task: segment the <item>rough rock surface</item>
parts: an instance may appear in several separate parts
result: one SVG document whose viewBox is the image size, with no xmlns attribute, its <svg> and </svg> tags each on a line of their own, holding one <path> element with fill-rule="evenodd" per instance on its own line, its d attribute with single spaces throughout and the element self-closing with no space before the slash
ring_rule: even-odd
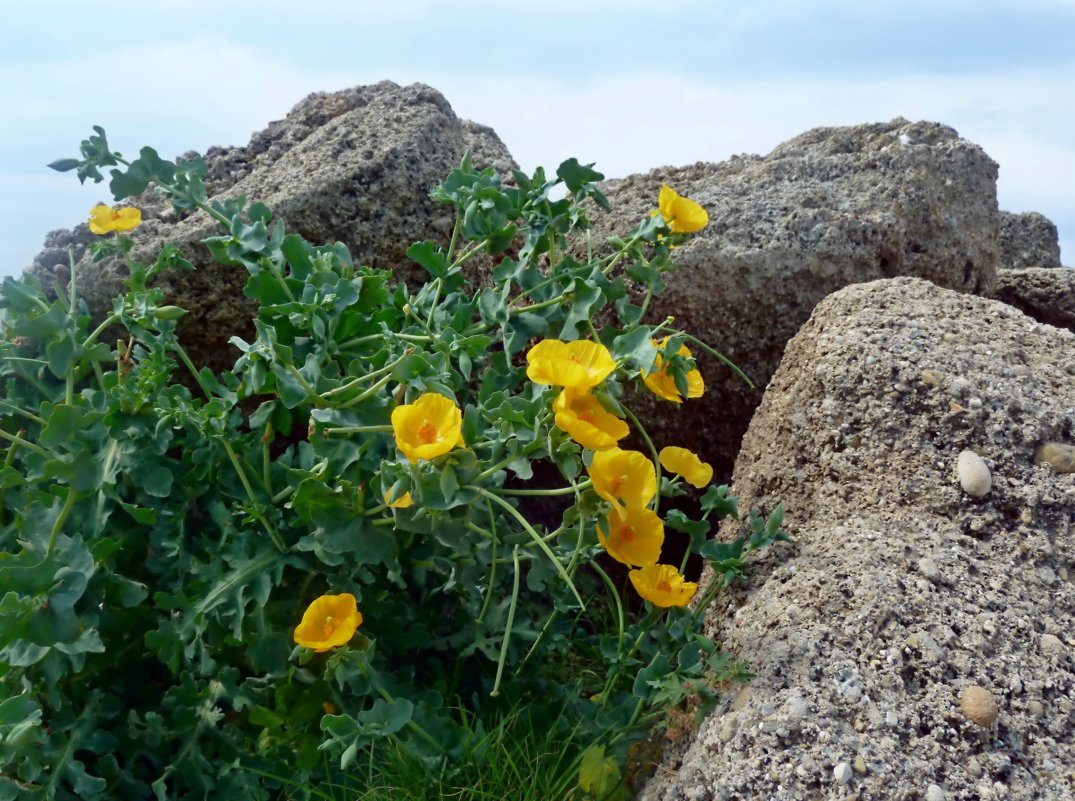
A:
<svg viewBox="0 0 1075 801">
<path fill-rule="evenodd" d="M 795 541 L 760 558 L 749 588 L 730 593 L 710 612 L 710 632 L 733 656 L 750 661 L 758 677 L 706 719 L 680 758 L 671 757 L 641 795 L 647 801 L 722 799 L 1056 799 L 1075 799 L 1075 477 L 1033 462 L 1041 441 L 1075 442 L 1075 334 L 1042 325 L 999 302 L 948 291 L 920 279 L 898 278 L 848 287 L 825 299 L 790 345 L 743 442 L 732 486 L 744 506 L 787 505 L 786 527 Z M 955 463 L 964 449 L 978 453 L 992 469 L 992 491 L 975 500 L 961 491 Z M 960 705 L 970 686 L 987 692 L 997 703 L 997 719 L 985 728 L 969 719 Z"/>
<path fill-rule="evenodd" d="M 301 101 L 286 117 L 254 135 L 246 147 L 211 149 L 208 153 L 207 190 L 212 200 L 244 194 L 269 206 L 290 232 L 299 233 L 315 244 L 344 241 L 357 263 L 383 268 L 401 268 L 408 281 L 421 280 L 425 276 L 404 255 L 411 242 L 427 238 L 447 240 L 453 220 L 450 210 L 430 200 L 428 191 L 456 165 L 467 148 L 472 148 L 475 164 L 507 172 L 515 163 L 492 129 L 458 119 L 443 96 L 422 83 L 401 87 L 389 81 L 333 93 L 316 93 Z M 242 295 L 248 274 L 241 268 L 215 264 L 199 240 L 221 232 L 218 225 L 200 212 L 177 222 L 168 204 L 149 191 L 134 202 L 144 211 L 144 222 L 132 235 L 138 243 L 134 255 L 151 260 L 165 243 L 177 244 L 199 270 L 162 277 L 170 302 L 192 311 L 180 326 L 180 337 L 196 362 L 229 369 L 237 354 L 226 342 L 232 334 L 245 334 L 256 307 Z M 79 291 L 94 312 L 110 311 L 112 298 L 121 292 L 125 269 L 114 263 L 91 264 L 84 258 L 79 269 Z M 71 231 L 53 231 L 31 269 L 49 286 L 49 273 L 67 274 L 67 244 L 74 244 L 79 260 L 92 236 L 84 223 Z"/>
<path fill-rule="evenodd" d="M 1019 309 L 1040 322 L 1075 331 L 1075 268 L 1028 268 L 1015 270 L 1002 270 L 997 273 L 996 298 Z"/>
<path fill-rule="evenodd" d="M 1032 268 L 1059 268 L 1061 264 L 1058 231 L 1054 223 L 1041 214 L 1036 212 L 1016 213 L 1001 211 L 1000 216 L 1000 255 L 998 263 L 998 270 L 1020 270 Z"/>
<path fill-rule="evenodd" d="M 663 168 L 604 184 L 614 213 L 595 216 L 597 243 L 607 234 L 624 234 L 655 206 L 661 182 L 703 205 L 709 212 L 710 225 L 673 254 L 679 270 L 669 278 L 669 290 L 652 304 L 649 319 L 657 321 L 674 314 L 677 324 L 707 341 L 743 368 L 759 388 L 753 391 L 715 360 L 695 351 L 707 383 L 705 398 L 685 404 L 680 415 L 655 414 L 651 398 L 640 398 L 646 419 L 664 420 L 653 425 L 661 442 L 699 447 L 721 475 L 729 474 L 742 436 L 787 343 L 822 298 L 847 284 L 910 274 L 959 291 L 988 294 L 993 288 L 997 258 L 996 165 L 982 150 L 943 125 L 897 119 L 887 123 L 811 130 L 779 146 L 767 156 L 741 156 L 722 163 Z"/>
</svg>

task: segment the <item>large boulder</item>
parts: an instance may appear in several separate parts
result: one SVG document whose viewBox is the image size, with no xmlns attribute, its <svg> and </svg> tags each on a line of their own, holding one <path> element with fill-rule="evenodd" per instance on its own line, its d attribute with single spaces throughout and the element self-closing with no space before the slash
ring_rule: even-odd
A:
<svg viewBox="0 0 1075 801">
<path fill-rule="evenodd" d="M 1015 270 L 1002 270 L 997 273 L 996 298 L 1019 309 L 1040 322 L 1075 331 L 1075 268 L 1027 268 Z"/>
<path fill-rule="evenodd" d="M 1015 213 L 1003 211 L 1000 214 L 1000 226 L 999 233 L 1000 255 L 998 263 L 998 270 L 1020 270 L 1036 268 L 1057 268 L 1061 266 L 1058 230 L 1054 223 L 1043 215 L 1035 212 Z"/>
<path fill-rule="evenodd" d="M 927 279 L 940 286 L 971 293 L 990 293 L 996 276 L 998 218 L 995 187 L 998 166 L 978 147 L 943 125 L 897 119 L 887 123 L 811 130 L 777 147 L 767 156 L 739 156 L 722 163 L 663 168 L 604 184 L 614 212 L 597 218 L 597 236 L 625 233 L 654 208 L 662 182 L 708 209 L 710 225 L 672 254 L 679 270 L 669 278 L 669 290 L 652 304 L 650 318 L 656 321 L 673 314 L 676 324 L 706 340 L 745 370 L 758 387 L 752 390 L 717 361 L 694 349 L 707 383 L 704 398 L 687 403 L 681 415 L 654 414 L 655 399 L 638 399 L 662 443 L 694 443 L 725 477 L 729 473 L 742 436 L 787 343 L 823 297 L 849 284 L 908 274 Z"/>
<path fill-rule="evenodd" d="M 288 229 L 317 244 L 340 240 L 348 246 L 356 262 L 382 268 L 401 268 L 403 277 L 414 281 L 423 278 L 404 255 L 412 242 L 428 238 L 447 241 L 453 221 L 451 210 L 433 202 L 428 193 L 457 164 L 465 151 L 471 148 L 477 167 L 491 166 L 506 173 L 515 163 L 493 130 L 458 118 L 442 95 L 422 83 L 401 87 L 389 81 L 333 93 L 315 93 L 302 101 L 283 119 L 254 135 L 247 147 L 211 149 L 206 155 L 209 166 L 206 184 L 211 200 L 244 195 L 269 206 Z M 192 311 L 181 323 L 179 334 L 195 362 L 221 369 L 230 368 L 237 354 L 226 342 L 234 334 L 247 335 L 256 306 L 242 294 L 248 276 L 242 268 L 217 265 L 199 240 L 221 233 L 218 224 L 200 212 L 178 221 L 167 203 L 150 191 L 134 201 L 144 212 L 144 223 L 132 234 L 138 243 L 135 255 L 150 261 L 165 243 L 177 244 L 199 270 L 165 276 L 161 281 L 171 302 Z M 66 274 L 68 243 L 74 246 L 79 265 L 78 289 L 96 315 L 110 311 L 112 298 L 123 291 L 124 266 L 114 262 L 90 264 L 84 249 L 92 237 L 84 223 L 69 231 L 52 232 L 31 269 L 49 287 L 52 273 Z"/>
<path fill-rule="evenodd" d="M 641 796 L 648 801 L 723 799 L 1067 799 L 1075 793 L 1075 472 L 1075 334 L 1037 323 L 1000 302 L 949 291 L 921 279 L 899 278 L 851 286 L 826 298 L 790 344 L 743 441 L 732 485 L 743 507 L 787 505 L 786 527 L 794 541 L 762 556 L 749 588 L 728 594 L 709 614 L 710 632 L 734 657 L 747 660 L 758 676 L 705 720 L 679 760 L 671 759 Z"/>
</svg>

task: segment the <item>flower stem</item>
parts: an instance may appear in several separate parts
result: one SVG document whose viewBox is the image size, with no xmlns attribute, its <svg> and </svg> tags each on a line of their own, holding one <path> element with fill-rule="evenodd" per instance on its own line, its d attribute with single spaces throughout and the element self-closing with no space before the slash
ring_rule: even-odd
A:
<svg viewBox="0 0 1075 801">
<path fill-rule="evenodd" d="M 681 331 L 673 331 L 672 335 L 682 335 L 688 340 L 696 344 L 710 354 L 718 359 L 735 372 L 751 389 L 756 389 L 755 385 L 738 366 L 722 354 L 703 341 L 694 336 Z"/>
<path fill-rule="evenodd" d="M 391 374 L 388 374 L 366 390 L 353 398 L 337 406 L 337 409 L 347 408 L 355 405 L 374 395 L 389 383 L 392 377 Z"/>
<path fill-rule="evenodd" d="M 113 312 L 94 330 L 82 344 L 83 349 L 87 348 L 95 342 L 97 338 L 109 328 L 121 319 L 118 313 Z"/>
<path fill-rule="evenodd" d="M 42 426 L 46 426 L 46 421 L 42 418 L 15 405 L 8 402 L 0 397 L 0 405 L 9 409 L 13 412 L 22 416 Z"/>
<path fill-rule="evenodd" d="M 516 545 L 513 550 L 514 576 L 512 593 L 496 674 L 493 688 L 489 696 L 496 698 L 499 694 L 499 688 L 507 655 L 518 599 L 520 584 L 520 568 L 518 554 L 519 547 Z"/>
<path fill-rule="evenodd" d="M 617 662 L 622 654 L 625 632 L 625 622 L 623 606 L 619 593 L 611 579 L 606 572 L 599 564 L 596 560 L 592 560 L 590 565 L 598 574 L 605 584 L 610 596 L 615 603 L 617 614 L 618 639 L 617 648 Z"/>
<path fill-rule="evenodd" d="M 491 536 L 491 564 L 489 582 L 481 610 L 476 620 L 477 623 L 482 623 L 490 602 L 494 588 L 496 572 L 498 539 L 496 535 L 495 518 L 491 504 L 486 500 L 486 508 L 489 519 L 489 532 Z"/>
</svg>

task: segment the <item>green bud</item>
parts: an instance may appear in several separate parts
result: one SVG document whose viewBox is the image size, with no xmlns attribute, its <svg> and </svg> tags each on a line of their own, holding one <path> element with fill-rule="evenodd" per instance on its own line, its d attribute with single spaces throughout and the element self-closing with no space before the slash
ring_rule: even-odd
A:
<svg viewBox="0 0 1075 801">
<path fill-rule="evenodd" d="M 167 320 L 176 320 L 187 314 L 188 310 L 172 305 L 159 307 L 156 311 L 156 318 Z"/>
</svg>

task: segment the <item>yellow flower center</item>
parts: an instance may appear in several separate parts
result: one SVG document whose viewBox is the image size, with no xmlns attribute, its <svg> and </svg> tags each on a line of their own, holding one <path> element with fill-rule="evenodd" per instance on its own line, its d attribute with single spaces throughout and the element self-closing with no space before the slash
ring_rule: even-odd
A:
<svg viewBox="0 0 1075 801">
<path fill-rule="evenodd" d="M 424 444 L 433 444 L 437 439 L 437 426 L 429 420 L 425 420 L 417 432 L 418 439 Z"/>
<path fill-rule="evenodd" d="M 333 615 L 327 615 L 322 626 L 322 633 L 324 638 L 330 638 L 335 633 L 336 627 Z"/>
<path fill-rule="evenodd" d="M 628 476 L 625 474 L 621 474 L 621 475 L 614 477 L 611 482 L 612 495 L 619 497 L 622 486 L 628 481 Z"/>
<path fill-rule="evenodd" d="M 594 416 L 591 412 L 583 410 L 583 411 L 578 412 L 577 417 L 581 420 L 588 423 L 592 424 L 594 420 Z"/>
<path fill-rule="evenodd" d="M 620 531 L 620 535 L 623 540 L 628 543 L 632 542 L 635 538 L 635 533 L 634 529 L 630 526 L 624 526 Z"/>
<path fill-rule="evenodd" d="M 661 580 L 656 583 L 656 589 L 663 592 L 672 593 L 672 587 L 668 581 Z"/>
</svg>

